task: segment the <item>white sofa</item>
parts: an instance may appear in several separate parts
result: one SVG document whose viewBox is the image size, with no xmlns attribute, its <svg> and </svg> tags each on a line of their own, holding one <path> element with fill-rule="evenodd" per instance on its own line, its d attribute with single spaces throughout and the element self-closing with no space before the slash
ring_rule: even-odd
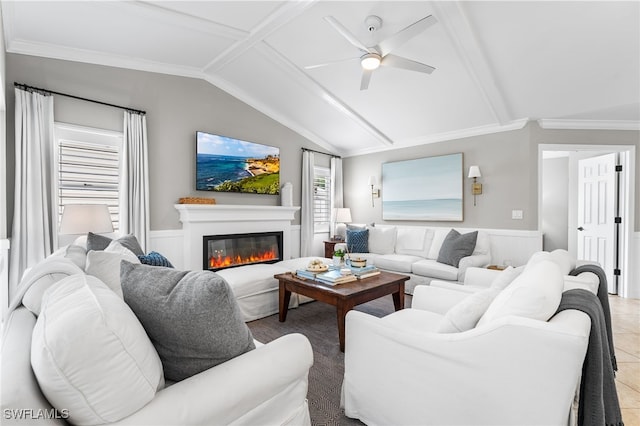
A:
<svg viewBox="0 0 640 426">
<path fill-rule="evenodd" d="M 531 312 L 540 310 L 533 302 L 538 297 L 520 297 L 519 314 L 505 306 L 505 300 L 514 302 L 514 288 L 522 289 L 524 282 L 530 295 L 540 284 L 553 289 L 556 300 L 564 285 L 559 267 L 550 275 L 539 272 L 552 263 L 544 260 L 531 272 L 524 272 L 503 290 L 487 305 L 487 298 L 478 297 L 483 292 L 471 293 L 433 286 L 419 286 L 415 288 L 412 307 L 380 318 L 356 311 L 349 312 L 346 318 L 345 370 L 342 393 L 342 402 L 347 416 L 359 419 L 369 425 L 496 425 L 559 425 L 575 422 L 574 400 L 579 384 L 590 332 L 589 315 L 569 308 L 551 317 L 556 302 L 550 303 L 543 317 L 531 318 Z M 453 312 L 465 304 L 463 312 L 480 318 L 478 324 L 460 332 L 444 332 Z"/>
<path fill-rule="evenodd" d="M 359 252 L 349 253 L 350 257 L 366 258 L 367 262 L 383 270 L 405 274 L 411 277 L 405 284 L 405 293 L 412 294 L 416 285 L 427 285 L 434 279 L 456 282 L 464 280 L 467 267 L 482 267 L 490 264 L 492 260 L 490 242 L 488 233 L 482 230 L 478 230 L 476 245 L 471 255 L 462 258 L 457 267 L 437 261 L 443 241 L 452 228 L 379 225 L 367 227 L 369 233 L 368 246 L 368 252 Z M 456 228 L 462 235 L 477 230 Z M 348 243 L 336 244 L 335 248 L 346 248 Z"/>
<path fill-rule="evenodd" d="M 115 421 L 107 420 L 100 422 L 127 425 L 205 425 L 220 424 L 249 425 L 262 424 L 285 425 L 311 425 L 306 397 L 308 386 L 308 372 L 313 362 L 313 353 L 308 339 L 301 334 L 289 334 L 264 345 L 254 340 L 256 348 L 216 366 L 176 383 L 159 384 L 146 404 L 133 413 Z M 38 319 L 42 294 L 60 280 L 87 277 L 71 260 L 63 258 L 53 260 L 49 259 L 28 271 L 24 278 L 28 283 L 20 283 L 18 296 L 5 320 L 1 348 L 1 374 L 0 399 L 3 416 L 2 424 L 67 424 L 68 407 L 53 407 L 44 395 L 32 367 L 32 335 Z M 96 380 L 96 384 L 89 383 L 92 392 L 108 394 L 103 382 Z M 94 285 L 102 292 L 111 292 L 101 281 Z M 134 331 L 143 327 L 134 324 L 123 329 Z M 67 355 L 83 361 L 82 353 Z M 79 361 L 78 370 L 84 368 Z M 118 373 L 128 375 L 128 370 Z M 50 342 L 59 346 L 62 342 Z"/>
</svg>

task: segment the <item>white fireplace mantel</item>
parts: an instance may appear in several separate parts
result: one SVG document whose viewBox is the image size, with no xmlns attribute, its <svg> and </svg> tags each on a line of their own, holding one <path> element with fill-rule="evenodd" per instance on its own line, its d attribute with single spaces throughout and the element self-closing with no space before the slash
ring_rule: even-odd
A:
<svg viewBox="0 0 640 426">
<path fill-rule="evenodd" d="M 180 214 L 179 220 L 183 224 L 184 240 L 184 266 L 191 270 L 203 270 L 203 235 L 218 235 L 263 232 L 283 231 L 283 259 L 289 259 L 291 255 L 290 239 L 291 235 L 291 223 L 300 207 L 269 206 L 251 205 L 212 205 L 190 204 L 178 204 L 173 205 Z"/>
</svg>

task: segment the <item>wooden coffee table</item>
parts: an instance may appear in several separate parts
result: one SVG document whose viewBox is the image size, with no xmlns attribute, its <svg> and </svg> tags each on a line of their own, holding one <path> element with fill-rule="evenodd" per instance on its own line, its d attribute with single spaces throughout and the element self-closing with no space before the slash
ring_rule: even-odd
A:
<svg viewBox="0 0 640 426">
<path fill-rule="evenodd" d="M 410 278 L 409 276 L 382 271 L 379 275 L 333 286 L 315 280 L 299 278 L 293 273 L 278 274 L 274 276 L 279 282 L 279 321 L 283 323 L 286 319 L 291 293 L 294 292 L 331 305 L 336 306 L 340 347 L 340 351 L 344 352 L 345 342 L 345 318 L 347 313 L 357 305 L 368 302 L 387 295 L 392 294 L 396 311 L 404 308 L 404 292 L 405 282 Z"/>
</svg>

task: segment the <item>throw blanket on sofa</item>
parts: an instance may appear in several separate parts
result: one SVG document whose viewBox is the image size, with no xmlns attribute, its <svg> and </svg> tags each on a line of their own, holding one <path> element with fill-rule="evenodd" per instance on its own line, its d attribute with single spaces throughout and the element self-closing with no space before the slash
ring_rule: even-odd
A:
<svg viewBox="0 0 640 426">
<path fill-rule="evenodd" d="M 578 426 L 623 426 L 620 408 L 614 380 L 614 370 L 608 347 L 607 329 L 601 304 L 597 297 L 589 291 L 581 289 L 573 289 L 564 292 L 557 312 L 569 309 L 575 309 L 587 313 L 591 319 L 591 327 L 585 359 L 583 365 L 579 399 L 578 418 Z"/>
<path fill-rule="evenodd" d="M 589 272 L 593 273 L 598 277 L 599 281 L 597 296 L 602 306 L 608 339 L 608 343 L 610 355 L 614 371 L 617 371 L 617 363 L 615 355 L 615 351 L 613 341 L 613 335 L 611 325 L 611 317 L 608 296 L 608 288 L 606 275 L 603 269 L 599 265 L 591 264 L 586 264 L 578 267 L 571 271 L 568 275 L 576 276 L 584 272 Z"/>
</svg>

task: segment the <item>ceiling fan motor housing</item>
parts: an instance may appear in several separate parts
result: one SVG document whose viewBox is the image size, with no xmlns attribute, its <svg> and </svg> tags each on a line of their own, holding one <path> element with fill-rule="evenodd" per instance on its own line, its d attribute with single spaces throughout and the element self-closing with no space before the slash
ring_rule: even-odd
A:
<svg viewBox="0 0 640 426">
<path fill-rule="evenodd" d="M 366 17 L 364 22 L 365 22 L 366 27 L 369 32 L 374 32 L 381 28 L 382 24 L 382 19 L 377 16 L 373 15 L 369 15 L 371 16 Z"/>
</svg>

